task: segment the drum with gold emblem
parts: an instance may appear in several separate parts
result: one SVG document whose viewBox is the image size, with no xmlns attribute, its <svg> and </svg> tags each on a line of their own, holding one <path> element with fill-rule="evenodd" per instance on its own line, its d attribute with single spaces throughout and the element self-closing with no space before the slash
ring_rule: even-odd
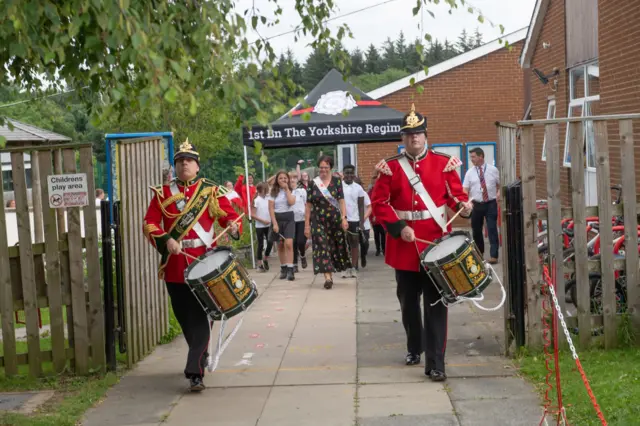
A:
<svg viewBox="0 0 640 426">
<path fill-rule="evenodd" d="M 492 281 L 492 275 L 484 263 L 482 256 L 477 249 L 472 239 L 468 233 L 463 231 L 454 231 L 434 241 L 435 245 L 430 245 L 421 253 L 420 258 L 422 264 L 438 288 L 444 302 L 448 304 L 456 303 L 465 298 L 474 298 L 482 296 L 482 293 Z"/>
<path fill-rule="evenodd" d="M 247 271 L 233 253 L 230 247 L 219 246 L 205 253 L 187 267 L 185 271 L 185 281 L 190 287 L 194 295 L 198 300 L 207 314 L 215 320 L 221 319 L 223 316 L 228 319 L 248 309 L 258 296 L 258 292 L 255 283 L 251 279 Z"/>
</svg>

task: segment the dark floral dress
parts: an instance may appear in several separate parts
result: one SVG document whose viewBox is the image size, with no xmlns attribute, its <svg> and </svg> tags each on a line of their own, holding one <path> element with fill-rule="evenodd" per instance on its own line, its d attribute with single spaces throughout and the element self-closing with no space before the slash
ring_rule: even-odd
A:
<svg viewBox="0 0 640 426">
<path fill-rule="evenodd" d="M 341 227 L 342 220 L 340 210 L 332 205 L 324 196 L 314 182 L 310 181 L 307 190 L 307 202 L 311 204 L 311 231 L 314 274 L 340 272 L 352 267 L 349 250 L 346 241 L 345 233 Z M 344 198 L 341 178 L 332 177 L 331 181 L 327 188 L 335 200 L 340 200 Z"/>
</svg>

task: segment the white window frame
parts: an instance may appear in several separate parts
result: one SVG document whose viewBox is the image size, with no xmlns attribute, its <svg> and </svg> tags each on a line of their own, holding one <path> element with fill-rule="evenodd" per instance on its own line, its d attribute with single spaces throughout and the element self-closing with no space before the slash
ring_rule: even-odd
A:
<svg viewBox="0 0 640 426">
<path fill-rule="evenodd" d="M 588 87 L 589 76 L 588 75 L 588 68 L 599 64 L 597 60 L 592 62 L 586 63 L 569 70 L 569 76 L 570 88 L 569 92 L 571 97 L 575 91 L 574 83 L 571 77 L 571 71 L 575 69 L 582 68 L 584 77 L 583 80 L 585 98 L 570 99 L 566 116 L 571 117 L 571 111 L 573 107 L 581 106 L 581 116 L 583 117 L 588 116 L 586 107 L 588 103 L 600 101 L 600 94 L 589 96 Z M 568 160 L 570 154 L 569 149 L 570 144 L 569 123 L 567 123 L 565 135 L 565 143 L 563 159 L 563 166 L 570 168 L 572 163 Z M 587 122 L 583 122 L 583 148 L 590 149 L 587 143 L 586 135 L 587 133 Z M 595 171 L 595 167 L 587 167 L 588 170 Z M 585 159 L 587 161 L 589 152 L 588 154 L 587 152 Z M 593 129 L 591 120 L 590 122 L 592 130 Z"/>
<path fill-rule="evenodd" d="M 548 102 L 547 109 L 546 119 L 555 119 L 556 117 L 556 100 L 551 98 Z M 541 159 L 542 161 L 546 161 L 546 132 L 545 132 L 543 144 L 542 154 Z M 551 109 L 553 106 L 553 114 L 551 114 Z"/>
</svg>

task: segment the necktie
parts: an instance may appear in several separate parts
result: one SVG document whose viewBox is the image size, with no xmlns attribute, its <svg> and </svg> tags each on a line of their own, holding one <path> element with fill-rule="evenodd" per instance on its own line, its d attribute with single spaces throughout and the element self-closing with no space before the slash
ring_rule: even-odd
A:
<svg viewBox="0 0 640 426">
<path fill-rule="evenodd" d="M 481 185 L 483 202 L 487 202 L 488 200 L 488 193 L 486 184 L 484 176 L 484 172 L 482 168 L 483 167 L 478 167 L 479 171 L 479 177 Z"/>
</svg>

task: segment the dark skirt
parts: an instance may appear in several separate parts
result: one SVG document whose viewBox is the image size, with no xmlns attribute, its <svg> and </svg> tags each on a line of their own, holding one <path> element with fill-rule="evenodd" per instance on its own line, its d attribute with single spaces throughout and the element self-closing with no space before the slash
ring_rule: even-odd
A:
<svg viewBox="0 0 640 426">
<path fill-rule="evenodd" d="M 295 234 L 295 229 L 294 212 L 284 212 L 282 213 L 275 213 L 276 221 L 279 229 L 278 233 L 273 233 L 273 226 L 270 227 L 270 241 L 274 243 L 280 242 L 284 239 L 293 239 Z"/>
</svg>

